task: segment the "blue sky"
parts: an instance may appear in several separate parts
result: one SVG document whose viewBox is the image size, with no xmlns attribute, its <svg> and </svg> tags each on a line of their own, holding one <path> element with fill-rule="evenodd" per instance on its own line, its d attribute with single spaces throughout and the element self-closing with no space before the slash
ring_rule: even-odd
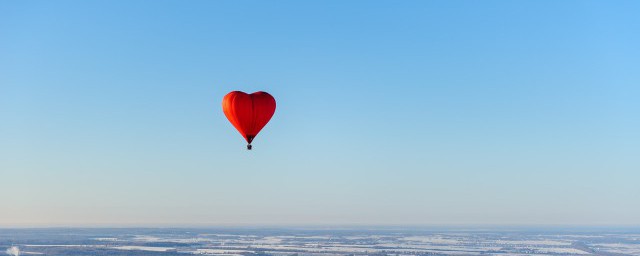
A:
<svg viewBox="0 0 640 256">
<path fill-rule="evenodd" d="M 633 1 L 120 1 L 4 1 L 0 7 L 0 226 L 151 225 L 531 225 L 640 225 L 640 73 L 640 3 Z M 220 99 L 231 90 L 271 92 L 279 103 L 275 116 L 254 141 L 254 151 L 245 151 L 245 142 L 223 116 Z"/>
</svg>

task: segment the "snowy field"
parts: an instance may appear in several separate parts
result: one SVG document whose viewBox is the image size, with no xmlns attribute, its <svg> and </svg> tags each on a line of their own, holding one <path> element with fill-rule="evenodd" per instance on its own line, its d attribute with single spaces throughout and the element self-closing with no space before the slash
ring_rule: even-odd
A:
<svg viewBox="0 0 640 256">
<path fill-rule="evenodd" d="M 0 250 L 8 255 L 183 255 L 252 256 L 266 255 L 283 256 L 305 255 L 314 256 L 349 255 L 562 255 L 640 255 L 640 234 L 637 230 L 569 231 L 486 230 L 470 230 L 388 229 L 324 229 L 320 230 L 306 229 L 259 229 L 243 228 L 235 229 L 224 229 L 0 229 Z"/>
</svg>

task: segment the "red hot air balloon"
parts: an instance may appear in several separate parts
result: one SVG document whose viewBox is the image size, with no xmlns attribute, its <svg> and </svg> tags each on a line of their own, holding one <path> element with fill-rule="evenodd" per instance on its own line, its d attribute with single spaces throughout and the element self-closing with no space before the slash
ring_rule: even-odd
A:
<svg viewBox="0 0 640 256">
<path fill-rule="evenodd" d="M 276 101 L 270 94 L 260 91 L 249 94 L 239 91 L 233 91 L 224 96 L 222 103 L 223 112 L 227 118 L 246 140 L 248 144 L 246 149 L 250 150 L 252 149 L 251 143 L 255 137 L 260 131 L 269 121 L 275 112 L 276 106 Z"/>
</svg>

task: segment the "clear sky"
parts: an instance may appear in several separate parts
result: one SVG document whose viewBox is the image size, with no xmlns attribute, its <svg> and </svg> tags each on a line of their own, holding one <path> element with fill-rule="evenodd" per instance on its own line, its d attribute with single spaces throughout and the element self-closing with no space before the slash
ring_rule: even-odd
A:
<svg viewBox="0 0 640 256">
<path fill-rule="evenodd" d="M 151 225 L 411 225 L 640 225 L 640 1 L 1 1 L 0 12 L 0 226 Z M 221 112 L 221 98 L 231 90 L 271 92 L 279 103 L 274 117 L 254 141 L 254 151 L 246 151 L 244 141 Z"/>
</svg>

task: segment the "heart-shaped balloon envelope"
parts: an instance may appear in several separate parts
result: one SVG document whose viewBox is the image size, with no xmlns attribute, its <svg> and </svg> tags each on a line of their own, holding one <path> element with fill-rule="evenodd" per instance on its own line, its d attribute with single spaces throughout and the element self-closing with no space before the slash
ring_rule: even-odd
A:
<svg viewBox="0 0 640 256">
<path fill-rule="evenodd" d="M 261 91 L 250 94 L 239 91 L 233 91 L 224 96 L 222 103 L 223 112 L 227 118 L 246 140 L 248 144 L 246 148 L 251 149 L 251 143 L 264 126 L 271 120 L 276 108 L 276 101 L 270 94 Z"/>
</svg>

